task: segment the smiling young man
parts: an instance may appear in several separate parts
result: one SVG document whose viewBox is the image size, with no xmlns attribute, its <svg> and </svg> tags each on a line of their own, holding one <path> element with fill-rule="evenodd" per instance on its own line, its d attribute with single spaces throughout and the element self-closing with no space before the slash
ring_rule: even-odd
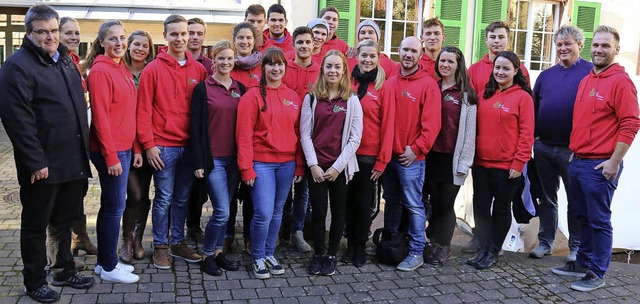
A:
<svg viewBox="0 0 640 304">
<path fill-rule="evenodd" d="M 244 21 L 249 23 L 255 28 L 257 33 L 263 33 L 264 28 L 266 23 L 266 12 L 263 6 L 259 4 L 251 4 L 245 11 L 245 19 Z M 266 39 L 264 35 L 258 35 L 255 39 L 255 44 L 258 50 L 263 54 L 269 47 L 273 47 L 273 44 L 271 44 L 269 39 Z"/>
<path fill-rule="evenodd" d="M 597 27 L 592 40 L 591 53 L 594 69 L 579 83 L 573 114 L 573 125 L 568 146 L 573 153 L 569 167 L 570 185 L 568 199 L 570 208 L 575 214 L 580 225 L 580 243 L 575 262 L 568 262 L 565 266 L 553 268 L 553 272 L 560 275 L 581 276 L 581 280 L 571 284 L 572 289 L 580 291 L 592 291 L 605 285 L 605 277 L 611 258 L 613 243 L 611 217 L 611 209 L 612 199 L 623 169 L 623 159 L 640 128 L 640 113 L 636 87 L 622 66 L 614 62 L 619 51 L 620 36 L 615 28 L 601 25 Z"/>
<path fill-rule="evenodd" d="M 540 222 L 540 226 L 538 235 L 539 245 L 528 254 L 532 258 L 540 258 L 552 254 L 554 239 L 556 235 L 558 223 L 558 201 L 557 194 L 561 177 L 567 193 L 569 189 L 569 158 L 571 154 L 569 147 L 569 138 L 572 128 L 572 115 L 579 82 L 590 72 L 594 65 L 580 57 L 580 51 L 584 45 L 585 38 L 582 30 L 575 26 L 563 26 L 554 34 L 554 41 L 559 60 L 558 64 L 545 70 L 538 76 L 533 92 L 533 96 L 536 112 L 535 136 L 534 151 L 539 182 L 542 192 L 537 210 Z M 569 233 L 568 243 L 570 251 L 567 261 L 575 261 L 579 243 L 579 225 L 571 209 L 567 213 Z"/>
<path fill-rule="evenodd" d="M 206 69 L 193 58 L 187 50 L 188 30 L 187 19 L 178 15 L 170 15 L 164 22 L 164 37 L 168 45 L 167 51 L 161 51 L 155 60 L 148 64 L 141 74 L 138 95 L 137 122 L 137 136 L 146 154 L 149 163 L 154 169 L 153 175 L 156 189 L 152 211 L 154 247 L 153 263 L 158 269 L 170 269 L 172 265 L 168 255 L 178 257 L 190 262 L 198 262 L 202 259 L 184 243 L 184 229 L 187 212 L 187 205 L 194 177 L 190 154 L 187 147 L 190 137 L 190 108 L 193 89 L 196 85 L 207 77 Z M 171 244 L 169 244 L 168 230 L 170 224 Z"/>
<path fill-rule="evenodd" d="M 288 22 L 285 9 L 281 4 L 274 4 L 269 7 L 267 14 L 267 24 L 268 28 L 264 30 L 263 35 L 264 39 L 274 46 L 280 48 L 285 54 L 290 51 L 293 51 L 292 38 L 286 27 Z"/>
<path fill-rule="evenodd" d="M 393 234 L 397 234 L 400 226 L 403 210 L 407 210 L 408 218 L 409 246 L 409 255 L 397 266 L 398 270 L 407 271 L 413 271 L 423 265 L 423 251 L 426 243 L 425 228 L 426 218 L 422 195 L 425 172 L 425 157 L 433 145 L 441 127 L 441 97 L 438 85 L 432 77 L 428 77 L 427 73 L 419 63 L 422 52 L 421 41 L 415 37 L 407 37 L 401 43 L 399 53 L 401 60 L 401 65 L 396 75 L 384 83 L 395 90 L 396 107 L 394 133 L 393 152 L 392 161 L 387 165 L 386 176 L 382 182 L 385 190 L 383 195 L 386 201 L 384 225 Z"/>
<path fill-rule="evenodd" d="M 187 21 L 188 25 L 189 40 L 188 41 L 188 51 L 195 60 L 199 62 L 204 66 L 206 70 L 208 75 L 212 75 L 211 64 L 212 66 L 212 61 L 207 57 L 203 54 L 202 49 L 205 38 L 206 32 L 206 23 L 202 19 L 198 18 L 192 18 Z"/>
<path fill-rule="evenodd" d="M 436 68 L 436 59 L 442 48 L 443 43 L 446 37 L 444 33 L 444 24 L 436 17 L 424 21 L 422 25 L 422 41 L 424 48 L 424 52 L 420 59 L 420 63 L 430 76 L 437 80 L 439 79 L 435 72 Z"/>
<path fill-rule="evenodd" d="M 345 54 L 349 51 L 349 47 L 347 43 L 337 37 L 336 32 L 339 25 L 339 13 L 336 7 L 330 5 L 326 7 L 320 11 L 319 17 L 327 23 L 329 27 L 328 37 L 326 43 L 323 45 L 322 50 L 323 54 L 331 50 L 338 50 L 344 54 Z"/>
</svg>

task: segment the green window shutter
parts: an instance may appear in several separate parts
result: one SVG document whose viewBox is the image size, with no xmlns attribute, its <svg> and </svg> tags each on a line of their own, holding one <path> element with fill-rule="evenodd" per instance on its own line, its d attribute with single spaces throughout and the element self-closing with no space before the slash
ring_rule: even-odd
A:
<svg viewBox="0 0 640 304">
<path fill-rule="evenodd" d="M 476 12 L 474 29 L 475 35 L 473 45 L 473 62 L 478 62 L 488 51 L 486 46 L 486 42 L 484 30 L 491 22 L 499 20 L 506 21 L 508 4 L 508 0 L 476 0 Z"/>
<path fill-rule="evenodd" d="M 573 8 L 572 18 L 571 20 L 572 24 L 580 28 L 584 31 L 585 39 L 584 46 L 580 53 L 581 57 L 588 60 L 591 60 L 590 51 L 594 32 L 599 23 L 601 7 L 601 3 L 580 1 L 575 1 Z"/>
<path fill-rule="evenodd" d="M 467 6 L 468 2 L 467 0 L 440 0 L 436 1 L 435 14 L 445 26 L 444 32 L 446 38 L 443 44 L 446 45 L 450 45 L 458 47 L 464 52 L 464 46 L 466 39 Z"/>
<path fill-rule="evenodd" d="M 337 29 L 336 34 L 339 38 L 345 41 L 350 46 L 354 45 L 356 28 L 356 18 L 357 0 L 320 0 L 318 4 L 319 5 L 318 12 L 327 6 L 331 5 L 337 8 L 339 12 L 339 24 Z"/>
</svg>

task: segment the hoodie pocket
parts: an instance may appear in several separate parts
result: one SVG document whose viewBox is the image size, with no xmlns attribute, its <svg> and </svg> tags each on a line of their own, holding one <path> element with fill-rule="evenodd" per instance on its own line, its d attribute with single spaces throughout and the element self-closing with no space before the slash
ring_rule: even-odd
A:
<svg viewBox="0 0 640 304">
<path fill-rule="evenodd" d="M 495 161 L 509 160 L 510 158 L 507 150 L 504 146 L 500 137 L 495 137 L 479 136 L 477 139 L 477 158 L 484 160 L 497 160 Z"/>
</svg>

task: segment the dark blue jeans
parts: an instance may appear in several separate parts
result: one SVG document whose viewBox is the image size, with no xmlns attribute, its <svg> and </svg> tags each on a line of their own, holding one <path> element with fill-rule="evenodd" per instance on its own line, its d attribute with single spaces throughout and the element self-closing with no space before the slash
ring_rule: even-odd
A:
<svg viewBox="0 0 640 304">
<path fill-rule="evenodd" d="M 208 179 L 207 183 L 209 191 L 209 195 L 213 208 L 213 212 L 205 228 L 204 239 L 202 250 L 203 254 L 208 255 L 213 255 L 214 251 L 223 249 L 226 232 L 227 223 L 229 219 L 230 209 L 230 204 L 236 190 L 237 191 L 240 179 L 240 172 L 238 166 L 236 157 L 223 157 L 219 158 L 213 158 L 214 169 L 209 174 L 206 178 Z"/>
<path fill-rule="evenodd" d="M 303 230 L 306 215 L 309 202 L 309 191 L 308 178 L 304 176 L 302 180 L 298 183 L 294 183 L 294 192 L 293 199 L 292 214 L 290 228 L 292 235 L 294 232 Z"/>
<path fill-rule="evenodd" d="M 569 159 L 572 152 L 567 147 L 555 146 L 549 146 L 538 140 L 534 143 L 534 152 L 539 182 L 542 191 L 542 195 L 539 199 L 538 213 L 540 224 L 538 236 L 541 245 L 548 249 L 552 249 L 558 225 L 558 194 L 560 178 L 561 178 L 568 196 L 570 186 L 569 181 Z M 573 210 L 568 209 L 567 215 L 569 234 L 568 243 L 569 247 L 572 252 L 577 252 L 580 243 L 579 236 L 580 227 Z"/>
<path fill-rule="evenodd" d="M 99 249 L 96 264 L 102 266 L 105 271 L 112 271 L 118 263 L 117 249 L 120 227 L 120 223 L 126 203 L 126 196 L 128 176 L 130 168 L 131 156 L 131 150 L 117 152 L 123 171 L 121 175 L 115 176 L 108 174 L 107 167 L 104 157 L 100 152 L 92 152 L 90 157 L 92 162 L 98 171 L 101 189 L 100 204 L 96 225 L 97 240 Z"/>
<path fill-rule="evenodd" d="M 580 244 L 576 261 L 579 265 L 589 269 L 602 278 L 608 269 L 611 257 L 613 240 L 612 235 L 611 212 L 610 208 L 613 195 L 617 187 L 619 179 L 623 169 L 623 164 L 620 165 L 619 171 L 615 180 L 607 180 L 602 173 L 602 169 L 594 170 L 595 167 L 607 159 L 579 159 L 574 157 L 570 165 L 570 179 L 569 204 L 574 211 L 580 224 Z"/>
</svg>

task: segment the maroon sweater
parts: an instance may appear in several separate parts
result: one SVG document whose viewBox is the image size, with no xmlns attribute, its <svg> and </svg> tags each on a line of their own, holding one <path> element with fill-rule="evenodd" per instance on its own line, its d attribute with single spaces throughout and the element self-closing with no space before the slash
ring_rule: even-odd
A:
<svg viewBox="0 0 640 304">
<path fill-rule="evenodd" d="M 239 102 L 241 95 L 237 82 L 233 80 L 229 90 L 212 77 L 208 77 L 205 81 L 206 87 L 208 118 L 208 133 L 211 152 L 214 157 L 228 157 L 237 155 L 237 147 L 235 135 L 237 111 Z"/>
<path fill-rule="evenodd" d="M 441 129 L 435 141 L 431 151 L 452 154 L 454 153 L 456 143 L 458 134 L 462 97 L 462 93 L 456 85 L 446 89 L 441 92 L 441 101 L 442 105 L 441 112 Z"/>
<path fill-rule="evenodd" d="M 322 99 L 318 100 L 315 108 L 314 119 L 314 127 L 312 135 L 312 140 L 316 153 L 319 167 L 331 167 L 341 153 L 342 136 L 344 125 L 346 119 L 347 101 L 338 97 L 331 100 Z"/>
</svg>

